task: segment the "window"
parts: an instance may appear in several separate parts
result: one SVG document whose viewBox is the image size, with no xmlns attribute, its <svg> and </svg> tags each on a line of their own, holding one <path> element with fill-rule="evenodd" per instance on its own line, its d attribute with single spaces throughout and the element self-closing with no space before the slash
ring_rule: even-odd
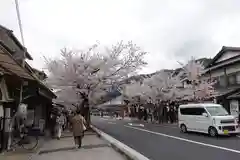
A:
<svg viewBox="0 0 240 160">
<path fill-rule="evenodd" d="M 223 87 L 227 86 L 226 85 L 226 81 L 224 76 L 220 76 L 219 79 L 219 85 Z"/>
<path fill-rule="evenodd" d="M 204 108 L 199 107 L 196 107 L 192 108 L 181 108 L 180 111 L 182 115 L 201 115 L 206 112 Z"/>
<path fill-rule="evenodd" d="M 226 109 L 221 106 L 211 106 L 213 107 L 208 107 L 206 108 L 212 117 L 213 116 L 222 116 L 229 115 L 227 111 L 225 110 Z"/>
<path fill-rule="evenodd" d="M 228 81 L 229 85 L 232 85 L 236 84 L 236 74 L 230 74 L 232 75 L 228 75 Z"/>
<path fill-rule="evenodd" d="M 236 83 L 239 84 L 240 84 L 240 72 L 236 74 Z"/>
</svg>

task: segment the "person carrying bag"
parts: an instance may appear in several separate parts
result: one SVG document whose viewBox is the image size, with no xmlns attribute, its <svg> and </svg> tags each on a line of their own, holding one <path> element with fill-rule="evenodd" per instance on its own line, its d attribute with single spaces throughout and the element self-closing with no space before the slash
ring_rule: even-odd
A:
<svg viewBox="0 0 240 160">
<path fill-rule="evenodd" d="M 72 130 L 74 138 L 75 144 L 77 148 L 81 148 L 82 144 L 82 139 L 84 136 L 84 132 L 86 129 L 86 121 L 82 115 L 81 116 L 80 111 L 77 111 L 76 115 L 72 118 L 70 122 L 71 122 Z"/>
</svg>

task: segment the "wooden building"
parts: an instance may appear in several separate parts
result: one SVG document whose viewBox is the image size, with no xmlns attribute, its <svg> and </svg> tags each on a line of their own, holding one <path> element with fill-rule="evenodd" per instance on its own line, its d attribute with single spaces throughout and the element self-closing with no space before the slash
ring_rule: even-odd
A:
<svg viewBox="0 0 240 160">
<path fill-rule="evenodd" d="M 216 97 L 217 103 L 221 103 L 231 114 L 237 115 L 239 111 L 240 89 L 240 47 L 229 47 L 223 46 L 221 50 L 219 52 L 206 67 L 206 72 L 204 76 L 204 78 L 208 78 L 211 80 L 216 80 L 216 85 L 214 86 L 217 92 L 218 92 L 218 96 Z"/>
<path fill-rule="evenodd" d="M 17 110 L 20 103 L 24 103 L 27 104 L 27 125 L 34 127 L 40 127 L 43 133 L 47 127 L 49 115 L 52 105 L 52 99 L 57 97 L 43 82 L 41 78 L 47 78 L 44 75 L 35 69 L 34 69 L 26 62 L 24 66 L 22 63 L 25 59 L 23 55 L 25 51 L 26 55 L 26 58 L 31 60 L 32 59 L 30 55 L 13 34 L 12 31 L 0 26 L 0 85 L 0 117 L 1 123 L 0 130 L 1 138 L 0 145 L 2 149 L 6 149 L 6 144 L 3 145 L 3 140 L 9 138 L 9 124 L 11 119 L 15 114 Z M 19 100 L 22 99 L 22 101 Z"/>
</svg>

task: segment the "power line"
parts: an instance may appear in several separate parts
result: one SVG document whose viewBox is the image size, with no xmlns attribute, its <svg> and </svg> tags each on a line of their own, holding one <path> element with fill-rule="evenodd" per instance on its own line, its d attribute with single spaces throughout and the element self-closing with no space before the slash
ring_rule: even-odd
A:
<svg viewBox="0 0 240 160">
<path fill-rule="evenodd" d="M 19 27 L 22 41 L 23 48 L 24 48 L 23 50 L 23 54 L 22 67 L 25 67 L 25 62 L 26 52 L 26 48 L 25 46 L 23 33 L 22 24 L 21 20 L 19 7 L 18 0 L 15 0 L 16 10 L 17 14 L 18 22 Z M 19 96 L 20 102 L 20 104 L 23 98 L 23 82 L 21 85 L 20 94 L 20 98 Z"/>
<path fill-rule="evenodd" d="M 16 10 L 17 14 L 18 22 L 19 27 L 21 36 L 22 44 L 24 48 L 23 56 L 25 56 L 23 58 L 25 59 L 26 56 L 25 55 L 26 50 L 24 40 L 23 32 L 21 19 L 19 6 L 18 1 L 19 0 L 15 0 Z M 24 61 L 23 62 L 24 64 Z"/>
</svg>

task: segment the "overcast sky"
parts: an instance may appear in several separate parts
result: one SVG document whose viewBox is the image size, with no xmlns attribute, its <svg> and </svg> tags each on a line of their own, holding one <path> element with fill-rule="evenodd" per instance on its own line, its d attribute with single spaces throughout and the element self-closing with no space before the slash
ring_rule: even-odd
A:
<svg viewBox="0 0 240 160">
<path fill-rule="evenodd" d="M 177 61 L 185 61 L 193 56 L 198 58 L 201 57 L 212 57 L 220 50 L 223 45 L 228 46 L 240 46 L 240 0 L 19 0 L 24 33 L 25 42 L 26 46 L 34 59 L 31 64 L 39 69 L 43 68 L 43 56 L 57 56 L 60 49 L 64 47 L 83 48 L 98 41 L 104 45 L 113 44 L 121 40 L 131 40 L 140 46 L 150 54 L 145 58 L 149 64 L 142 72 L 152 72 L 164 68 L 174 68 L 178 66 Z M 20 39 L 20 35 L 17 21 L 14 0 L 0 0 L 0 23 L 5 26 L 13 30 L 16 36 Z"/>
</svg>

